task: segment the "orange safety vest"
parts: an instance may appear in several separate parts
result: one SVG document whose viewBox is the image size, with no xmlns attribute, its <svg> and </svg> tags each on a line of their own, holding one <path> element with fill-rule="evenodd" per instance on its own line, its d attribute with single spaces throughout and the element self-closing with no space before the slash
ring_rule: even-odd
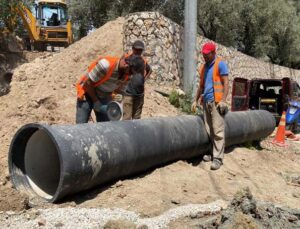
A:
<svg viewBox="0 0 300 229">
<path fill-rule="evenodd" d="M 130 52 L 128 52 L 124 54 L 124 58 L 126 58 L 134 54 L 133 53 L 131 50 Z M 146 69 L 147 61 L 142 55 L 141 57 L 143 58 L 145 67 L 144 74 L 145 77 L 146 75 Z M 129 75 L 126 75 L 126 78 L 129 78 Z"/>
<path fill-rule="evenodd" d="M 105 82 L 110 79 L 115 68 L 119 61 L 119 59 L 120 58 L 107 56 L 103 57 L 101 56 L 96 60 L 92 62 L 89 66 L 86 74 L 82 75 L 76 84 L 77 94 L 77 98 L 82 100 L 83 98 L 84 100 L 85 93 L 84 86 L 83 88 L 84 83 L 88 80 L 88 78 L 87 74 L 93 70 L 99 61 L 104 58 L 109 61 L 110 65 L 109 69 L 107 73 L 103 78 L 96 82 L 94 82 L 93 81 L 92 86 L 95 87 L 99 86 Z"/>
<path fill-rule="evenodd" d="M 221 58 L 216 58 L 213 68 L 213 79 L 214 97 L 216 103 L 217 101 L 217 103 L 221 101 L 223 97 L 224 87 L 224 83 L 223 79 L 220 74 L 218 66 L 221 60 Z M 204 76 L 205 66 L 206 65 L 202 64 L 199 71 L 200 77 L 200 85 L 203 92 L 204 86 Z"/>
</svg>

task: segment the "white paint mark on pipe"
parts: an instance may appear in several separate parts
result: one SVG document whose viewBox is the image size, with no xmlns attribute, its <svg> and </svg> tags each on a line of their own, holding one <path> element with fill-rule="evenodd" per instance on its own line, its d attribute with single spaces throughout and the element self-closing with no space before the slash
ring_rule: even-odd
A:
<svg viewBox="0 0 300 229">
<path fill-rule="evenodd" d="M 98 147 L 94 144 L 92 144 L 89 149 L 88 152 L 88 154 L 91 160 L 90 165 L 92 166 L 93 174 L 92 179 L 96 177 L 100 171 L 102 166 L 102 159 L 101 161 L 99 157 L 98 158 L 97 150 L 98 152 Z"/>
</svg>

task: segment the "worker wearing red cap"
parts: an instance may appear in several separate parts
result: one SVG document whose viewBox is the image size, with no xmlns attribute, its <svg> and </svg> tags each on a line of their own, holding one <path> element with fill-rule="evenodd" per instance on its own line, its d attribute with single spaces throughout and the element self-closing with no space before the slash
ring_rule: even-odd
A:
<svg viewBox="0 0 300 229">
<path fill-rule="evenodd" d="M 216 56 L 216 45 L 212 42 L 208 42 L 203 45 L 202 49 L 202 53 L 205 63 L 200 68 L 199 75 L 200 73 L 200 83 L 192 106 L 192 110 L 195 110 L 197 105 L 203 105 L 204 111 L 204 118 L 206 130 L 210 138 L 213 145 L 213 150 L 212 155 L 205 155 L 203 158 L 204 161 L 212 161 L 211 168 L 213 170 L 219 169 L 223 163 L 225 143 L 224 132 L 225 128 L 224 121 L 224 117 L 228 110 L 226 100 L 229 88 L 228 73 L 228 68 L 225 62 L 223 62 L 220 58 Z"/>
</svg>

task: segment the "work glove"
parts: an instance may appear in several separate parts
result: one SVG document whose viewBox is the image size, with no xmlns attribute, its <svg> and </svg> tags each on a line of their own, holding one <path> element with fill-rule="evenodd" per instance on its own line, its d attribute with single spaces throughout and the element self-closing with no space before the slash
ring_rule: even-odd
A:
<svg viewBox="0 0 300 229">
<path fill-rule="evenodd" d="M 115 94 L 113 100 L 120 103 L 122 102 L 123 98 L 122 94 Z"/>
<path fill-rule="evenodd" d="M 93 103 L 93 109 L 97 112 L 101 112 L 101 109 L 102 105 L 100 101 L 98 99 L 97 101 Z"/>
<path fill-rule="evenodd" d="M 227 111 L 228 113 L 228 107 L 226 103 L 227 102 L 222 101 L 218 103 L 216 107 L 218 111 L 220 114 L 221 115 L 223 116 L 226 115 Z"/>
<path fill-rule="evenodd" d="M 196 109 L 199 104 L 202 106 L 203 104 L 203 96 L 201 95 L 199 99 L 197 100 L 199 101 L 195 101 L 192 103 L 191 110 L 193 113 L 196 113 Z"/>
<path fill-rule="evenodd" d="M 197 103 L 197 101 L 194 101 L 192 104 L 191 109 L 192 113 L 196 113 Z"/>
</svg>

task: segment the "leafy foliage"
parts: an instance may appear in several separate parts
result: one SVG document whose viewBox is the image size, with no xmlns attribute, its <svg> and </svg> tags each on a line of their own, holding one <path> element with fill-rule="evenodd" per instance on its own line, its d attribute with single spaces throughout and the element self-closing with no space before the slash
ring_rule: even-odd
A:
<svg viewBox="0 0 300 229">
<path fill-rule="evenodd" d="M 108 21 L 120 16 L 124 16 L 130 13 L 136 12 L 147 11 L 158 11 L 162 13 L 176 22 L 182 24 L 183 17 L 184 13 L 184 0 L 150 0 L 146 1 L 134 0 L 113 0 L 109 1 L 99 0 L 89 0 L 85 1 L 75 0 L 69 0 L 69 14 L 71 17 L 73 22 L 78 26 L 79 34 L 79 39 L 87 34 L 89 30 L 100 27 Z"/>
<path fill-rule="evenodd" d="M 14 18 L 16 17 L 16 13 L 12 10 L 13 6 L 17 4 L 20 1 L 14 0 L 9 1 L 7 0 L 0 0 L 0 26 L 4 28 L 5 26 L 8 30 L 12 31 L 14 26 Z"/>
<path fill-rule="evenodd" d="M 300 20 L 300 2 L 295 0 L 278 0 L 274 1 L 262 0 L 233 0 L 229 1 L 223 0 L 204 0 L 199 2 L 198 7 L 198 23 L 200 32 L 205 36 L 219 43 L 236 48 L 246 54 L 256 57 L 268 57 L 272 63 L 278 64 L 290 67 L 300 68 Z"/>
<path fill-rule="evenodd" d="M 192 113 L 191 109 L 192 101 L 192 96 L 187 94 L 182 95 L 177 92 L 176 90 L 172 90 L 169 96 L 169 102 L 174 106 L 181 109 L 181 111 L 185 112 L 186 113 L 190 114 Z"/>
</svg>

